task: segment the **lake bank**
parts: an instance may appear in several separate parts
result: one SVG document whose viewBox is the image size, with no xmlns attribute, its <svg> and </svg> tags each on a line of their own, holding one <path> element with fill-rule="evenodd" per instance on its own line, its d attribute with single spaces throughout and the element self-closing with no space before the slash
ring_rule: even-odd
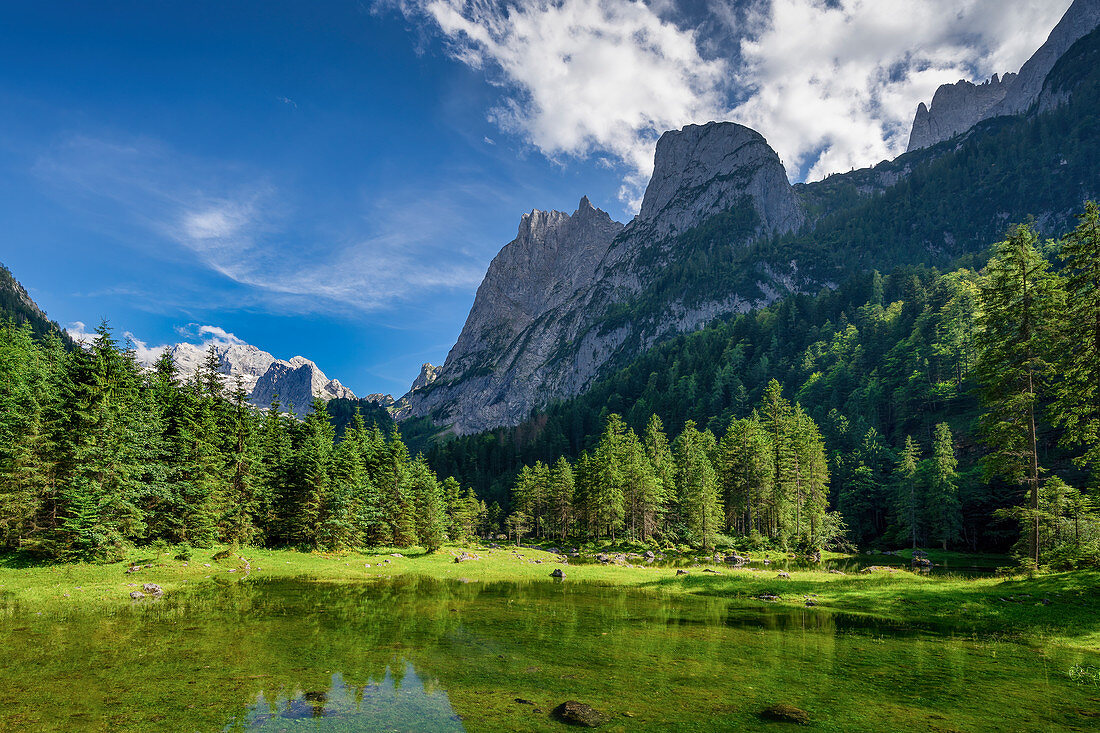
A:
<svg viewBox="0 0 1100 733">
<path fill-rule="evenodd" d="M 528 547 L 464 545 L 449 545 L 433 555 L 407 549 L 381 549 L 375 552 L 312 553 L 249 548 L 226 555 L 224 547 L 196 551 L 187 561 L 135 551 L 125 562 L 107 564 L 24 565 L 11 556 L 0 559 L 0 610 L 7 615 L 63 616 L 82 609 L 116 610 L 134 604 L 129 595 L 149 583 L 159 585 L 167 595 L 202 593 L 204 587 L 281 578 L 304 578 L 342 583 L 357 583 L 406 575 L 479 582 L 552 582 L 551 571 L 562 569 L 565 582 L 584 582 L 724 599 L 746 607 L 800 608 L 856 615 L 926 630 L 1006 638 L 1030 644 L 1050 644 L 1093 651 L 1100 650 L 1100 573 L 1084 571 L 1004 577 L 925 576 L 894 568 L 852 573 L 792 569 L 787 579 L 777 570 L 731 566 L 714 562 L 686 568 L 656 567 L 643 564 L 567 564 L 560 555 Z M 464 553 L 477 557 L 456 563 L 455 558 Z M 151 597 L 137 603 L 156 602 Z"/>
</svg>

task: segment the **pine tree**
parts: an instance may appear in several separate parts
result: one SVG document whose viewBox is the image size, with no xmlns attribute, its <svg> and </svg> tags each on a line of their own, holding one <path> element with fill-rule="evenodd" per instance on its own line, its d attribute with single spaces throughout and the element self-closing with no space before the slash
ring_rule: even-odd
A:
<svg viewBox="0 0 1100 733">
<path fill-rule="evenodd" d="M 429 553 L 436 552 L 444 542 L 446 514 L 442 487 L 422 457 L 418 457 L 411 465 L 410 474 L 411 489 L 415 508 L 416 542 Z"/>
<path fill-rule="evenodd" d="M 713 547 L 714 539 L 722 522 L 722 509 L 718 494 L 717 478 L 708 454 L 713 440 L 697 430 L 694 422 L 689 420 L 674 443 L 680 513 L 686 530 L 693 540 L 705 550 Z"/>
<path fill-rule="evenodd" d="M 920 458 L 920 447 L 911 436 L 906 436 L 906 441 L 894 472 L 894 503 L 897 522 L 911 541 L 912 548 L 916 549 L 918 545 L 918 530 L 922 509 L 925 503 L 922 493 L 918 473 Z"/>
<path fill-rule="evenodd" d="M 573 471 L 567 459 L 560 457 L 551 470 L 549 493 L 550 519 L 552 530 L 563 539 L 569 535 L 573 528 L 573 506 L 575 487 L 575 480 Z"/>
<path fill-rule="evenodd" d="M 1060 296 L 1058 283 L 1038 247 L 1037 235 L 1031 225 L 1019 225 L 1010 230 L 1007 240 L 997 245 L 981 287 L 983 311 L 979 344 L 981 354 L 977 370 L 984 413 L 981 422 L 984 440 L 991 450 L 985 460 L 987 474 L 995 474 L 1026 486 L 1030 497 L 1026 532 L 1029 536 L 1029 556 L 1035 565 L 1039 562 L 1039 528 L 1038 505 L 1041 470 L 1039 466 L 1037 412 L 1041 396 L 1046 389 L 1050 366 L 1046 359 L 1053 327 L 1052 315 L 1056 312 Z"/>
<path fill-rule="evenodd" d="M 935 429 L 933 440 L 933 453 L 928 469 L 927 508 L 932 536 L 941 542 L 945 551 L 950 541 L 958 539 L 961 526 L 961 518 L 957 487 L 957 464 L 952 433 L 946 423 L 939 423 Z"/>
</svg>

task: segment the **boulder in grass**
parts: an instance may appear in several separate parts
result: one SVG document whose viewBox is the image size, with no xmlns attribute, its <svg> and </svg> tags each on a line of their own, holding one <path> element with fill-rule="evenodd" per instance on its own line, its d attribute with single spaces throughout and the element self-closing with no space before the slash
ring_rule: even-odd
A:
<svg viewBox="0 0 1100 733">
<path fill-rule="evenodd" d="M 163 589 L 159 585 L 152 583 L 145 583 L 143 586 L 143 590 L 145 594 L 161 597 L 164 593 Z"/>
<path fill-rule="evenodd" d="M 129 594 L 131 599 L 136 600 L 140 600 L 145 598 L 145 594 L 140 591 L 133 591 Z"/>
<path fill-rule="evenodd" d="M 553 718 L 564 723 L 581 727 L 597 727 L 606 721 L 605 715 L 586 704 L 575 701 L 566 701 L 555 708 L 551 713 Z"/>
<path fill-rule="evenodd" d="M 565 577 L 564 572 L 560 568 L 556 568 L 551 572 L 550 577 L 558 579 L 561 579 Z"/>
<path fill-rule="evenodd" d="M 477 560 L 481 559 L 479 555 L 463 552 L 454 558 L 454 563 L 459 563 L 472 560 Z"/>
</svg>

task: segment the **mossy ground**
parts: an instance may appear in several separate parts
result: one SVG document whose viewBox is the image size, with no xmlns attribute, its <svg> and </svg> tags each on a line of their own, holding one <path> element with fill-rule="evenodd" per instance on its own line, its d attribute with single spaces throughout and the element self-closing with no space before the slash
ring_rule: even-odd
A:
<svg viewBox="0 0 1100 733">
<path fill-rule="evenodd" d="M 940 575 L 924 576 L 904 571 L 836 575 L 823 570 L 791 571 L 789 580 L 768 569 L 737 569 L 715 564 L 689 569 L 688 575 L 677 575 L 677 569 L 644 565 L 563 564 L 559 555 L 536 549 L 503 545 L 497 549 L 475 545 L 450 545 L 430 554 L 415 548 L 380 548 L 372 552 L 327 553 L 245 548 L 221 560 L 211 559 L 226 547 L 195 551 L 191 560 L 183 561 L 138 550 L 120 563 L 35 565 L 11 556 L 0 558 L 0 608 L 9 614 L 24 613 L 63 616 L 71 611 L 98 608 L 108 611 L 132 604 L 129 593 L 145 583 L 157 583 L 169 594 L 200 587 L 205 583 L 237 583 L 260 579 L 301 578 L 352 583 L 383 577 L 412 576 L 480 581 L 552 582 L 549 574 L 557 567 L 565 572 L 567 582 L 575 581 L 722 598 L 746 605 L 801 608 L 810 600 L 817 609 L 861 615 L 933 631 L 937 629 L 1100 651 L 1100 572 L 1084 572 L 988 577 Z M 464 551 L 481 558 L 456 564 L 453 559 Z M 143 566 L 139 572 L 126 573 L 134 565 Z M 775 601 L 760 600 L 761 596 L 777 596 Z M 702 572 L 708 566 L 717 573 Z"/>
</svg>

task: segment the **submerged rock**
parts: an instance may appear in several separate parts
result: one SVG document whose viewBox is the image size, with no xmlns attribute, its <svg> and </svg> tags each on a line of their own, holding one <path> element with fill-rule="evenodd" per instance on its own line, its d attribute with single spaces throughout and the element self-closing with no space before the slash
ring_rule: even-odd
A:
<svg viewBox="0 0 1100 733">
<path fill-rule="evenodd" d="M 605 715 L 586 704 L 575 701 L 566 701 L 552 711 L 552 715 L 555 719 L 567 724 L 585 727 L 597 727 L 607 720 Z"/>
<path fill-rule="evenodd" d="M 784 722 L 793 723 L 801 725 L 808 725 L 810 721 L 809 715 L 806 711 L 785 703 L 779 703 L 766 708 L 759 714 L 763 720 L 774 722 Z"/>
</svg>

